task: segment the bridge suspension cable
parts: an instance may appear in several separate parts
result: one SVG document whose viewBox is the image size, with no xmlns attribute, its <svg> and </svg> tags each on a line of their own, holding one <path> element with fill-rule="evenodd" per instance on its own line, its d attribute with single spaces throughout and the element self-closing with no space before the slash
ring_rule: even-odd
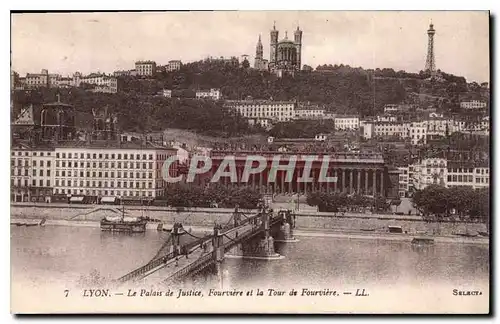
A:
<svg viewBox="0 0 500 324">
<path fill-rule="evenodd" d="M 212 237 L 212 235 L 208 235 L 203 237 L 199 237 L 194 235 L 187 231 L 185 231 L 185 233 L 192 237 L 200 240 L 203 239 L 208 239 Z"/>
<path fill-rule="evenodd" d="M 173 236 L 169 235 L 168 239 L 164 242 L 156 254 L 150 262 L 151 262 L 161 257 L 163 253 L 161 253 L 169 244 Z"/>
</svg>

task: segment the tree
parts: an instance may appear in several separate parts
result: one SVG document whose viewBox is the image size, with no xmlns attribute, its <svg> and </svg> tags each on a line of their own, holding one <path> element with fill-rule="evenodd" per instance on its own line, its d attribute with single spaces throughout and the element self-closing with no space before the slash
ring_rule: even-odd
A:
<svg viewBox="0 0 500 324">
<path fill-rule="evenodd" d="M 444 215 L 447 211 L 447 192 L 446 188 L 438 185 L 431 185 L 422 190 L 417 190 L 414 194 L 412 201 L 415 208 L 423 214 L 424 218 L 428 218 L 433 216 L 438 220 L 442 219 Z"/>
</svg>

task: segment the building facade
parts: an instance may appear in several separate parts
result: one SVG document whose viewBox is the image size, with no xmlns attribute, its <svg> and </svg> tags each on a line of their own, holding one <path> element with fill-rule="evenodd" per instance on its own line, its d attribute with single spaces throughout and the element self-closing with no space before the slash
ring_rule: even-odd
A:
<svg viewBox="0 0 500 324">
<path fill-rule="evenodd" d="M 49 75 L 48 70 L 44 69 L 39 73 L 27 73 L 25 78 L 24 81 L 26 87 L 29 88 L 45 87 L 49 87 Z"/>
<path fill-rule="evenodd" d="M 170 72 L 180 70 L 182 65 L 182 62 L 179 60 L 170 60 L 166 66 L 165 67 L 166 72 Z"/>
<path fill-rule="evenodd" d="M 439 158 L 431 158 L 427 159 L 424 159 L 419 162 L 412 165 L 412 182 L 414 189 L 421 190 L 432 184 L 446 186 L 447 176 L 448 171 L 447 166 L 447 160 Z"/>
<path fill-rule="evenodd" d="M 477 100 L 472 100 L 468 101 L 464 101 L 460 102 L 460 108 L 465 109 L 483 109 L 487 107 L 487 103 L 483 101 Z"/>
<path fill-rule="evenodd" d="M 338 130 L 358 130 L 360 125 L 359 118 L 358 116 L 350 116 L 344 115 L 346 116 L 336 116 L 334 120 L 335 129 Z"/>
<path fill-rule="evenodd" d="M 220 100 L 221 98 L 221 93 L 220 89 L 215 89 L 213 88 L 209 90 L 197 90 L 195 95 L 196 97 L 196 99 L 203 99 Z"/>
<path fill-rule="evenodd" d="M 49 202 L 53 196 L 84 196 L 92 198 L 97 203 L 101 197 L 127 198 L 132 197 L 140 198 L 144 197 L 153 198 L 164 195 L 166 184 L 163 178 L 162 171 L 164 161 L 170 156 L 178 154 L 175 149 L 146 146 L 129 143 L 125 143 L 116 147 L 102 146 L 98 143 L 84 144 L 77 142 L 45 149 L 35 148 L 11 148 L 11 201 L 32 201 Z M 174 162 L 170 167 L 171 175 L 175 175 L 177 166 Z"/>
<path fill-rule="evenodd" d="M 409 168 L 406 166 L 401 166 L 403 167 L 398 167 L 399 172 L 400 170 L 399 177 L 399 189 L 398 191 L 399 197 L 408 197 L 409 193 Z"/>
<path fill-rule="evenodd" d="M 295 119 L 323 119 L 325 115 L 325 109 L 324 109 L 317 107 L 304 107 L 302 108 L 297 108 L 295 111 Z"/>
<path fill-rule="evenodd" d="M 386 197 L 396 197 L 398 193 L 398 179 L 391 176 L 381 154 L 373 153 L 361 153 L 339 152 L 329 156 L 329 167 L 325 174 L 329 177 L 336 177 L 337 181 L 327 183 L 318 181 L 324 154 L 316 154 L 312 153 L 302 154 L 279 152 L 231 151 L 219 151 L 213 150 L 210 155 L 212 162 L 212 168 L 204 174 L 196 176 L 195 182 L 202 185 L 207 185 L 226 156 L 235 156 L 238 182 L 232 183 L 229 177 L 221 177 L 219 183 L 232 187 L 239 187 L 250 186 L 262 193 L 273 194 L 297 193 L 306 194 L 310 192 L 321 192 L 356 193 L 368 195 L 380 195 Z M 269 178 L 272 159 L 277 155 L 281 155 L 283 165 L 290 156 L 297 156 L 297 160 L 291 177 L 292 181 L 285 181 L 286 171 L 278 171 L 274 182 Z M 250 175 L 249 182 L 243 183 L 241 179 L 246 161 L 248 155 L 264 156 L 267 160 L 267 166 L 262 173 Z M 315 157 L 316 161 L 312 163 L 311 176 L 313 181 L 305 183 L 297 180 L 304 174 L 305 160 L 304 155 Z"/>
<path fill-rule="evenodd" d="M 135 63 L 135 67 L 136 75 L 141 76 L 151 77 L 155 75 L 157 70 L 157 67 L 156 62 L 152 61 L 138 61 L 136 62 Z"/>
<path fill-rule="evenodd" d="M 453 164 L 448 165 L 447 187 L 464 186 L 468 186 L 474 189 L 487 188 L 489 187 L 490 179 L 489 167 L 485 166 L 461 165 Z"/>
<path fill-rule="evenodd" d="M 224 103 L 226 107 L 236 110 L 244 117 L 258 119 L 271 119 L 278 122 L 289 121 L 295 118 L 296 107 L 297 103 L 294 101 L 279 101 L 257 100 L 228 100 Z"/>
</svg>

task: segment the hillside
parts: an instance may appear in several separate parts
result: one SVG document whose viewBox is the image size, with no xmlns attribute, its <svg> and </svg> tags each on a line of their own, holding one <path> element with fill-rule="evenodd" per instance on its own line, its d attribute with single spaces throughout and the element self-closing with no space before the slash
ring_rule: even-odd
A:
<svg viewBox="0 0 500 324">
<path fill-rule="evenodd" d="M 398 103 L 414 103 L 422 107 L 432 106 L 445 113 L 459 113 L 459 101 L 464 98 L 484 97 L 488 94 L 476 84 L 467 84 L 465 78 L 442 73 L 442 81 L 429 80 L 429 75 L 423 72 L 417 74 L 389 69 L 368 70 L 341 65 L 337 66 L 325 65 L 317 67 L 315 71 L 302 71 L 294 77 L 286 76 L 280 79 L 268 72 L 234 66 L 218 62 L 200 61 L 187 64 L 177 71 L 160 73 L 154 78 L 150 79 L 128 76 L 119 78 L 120 92 L 116 94 L 106 94 L 89 92 L 82 88 L 62 89 L 38 89 L 29 94 L 16 90 L 13 99 L 13 117 L 17 115 L 21 106 L 31 103 L 37 105 L 56 100 L 56 94 L 60 92 L 62 101 L 73 104 L 78 112 L 86 114 L 91 113 L 92 109 L 108 106 L 111 111 L 118 114 L 121 129 L 125 131 L 161 131 L 168 128 L 183 129 L 205 135 L 226 138 L 249 134 L 265 134 L 262 129 L 250 127 L 238 113 L 225 109 L 222 102 L 216 102 L 208 100 L 194 100 L 194 94 L 197 89 L 221 88 L 224 99 L 243 99 L 250 97 L 256 99 L 295 100 L 314 103 L 324 106 L 326 110 L 337 113 L 358 114 L 362 117 L 373 116 L 383 111 L 384 105 Z M 175 98 L 167 98 L 157 95 L 162 89 L 171 89 Z M 276 133 L 287 132 L 277 128 Z M 317 131 L 328 131 L 329 127 L 323 129 Z"/>
</svg>

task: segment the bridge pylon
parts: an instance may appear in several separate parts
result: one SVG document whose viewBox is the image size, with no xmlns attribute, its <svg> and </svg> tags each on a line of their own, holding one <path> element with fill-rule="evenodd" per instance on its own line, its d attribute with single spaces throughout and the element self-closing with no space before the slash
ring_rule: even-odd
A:
<svg viewBox="0 0 500 324">
<path fill-rule="evenodd" d="M 224 246 L 223 237 L 222 226 L 219 224 L 215 224 L 214 229 L 214 234 L 212 238 L 213 252 L 213 256 L 214 260 L 218 262 L 222 262 L 224 258 Z"/>
<path fill-rule="evenodd" d="M 181 251 L 180 238 L 181 237 L 183 228 L 181 223 L 177 222 L 173 224 L 173 227 L 171 233 L 172 242 L 171 251 L 169 252 L 173 252 L 175 256 L 181 255 Z"/>
</svg>

